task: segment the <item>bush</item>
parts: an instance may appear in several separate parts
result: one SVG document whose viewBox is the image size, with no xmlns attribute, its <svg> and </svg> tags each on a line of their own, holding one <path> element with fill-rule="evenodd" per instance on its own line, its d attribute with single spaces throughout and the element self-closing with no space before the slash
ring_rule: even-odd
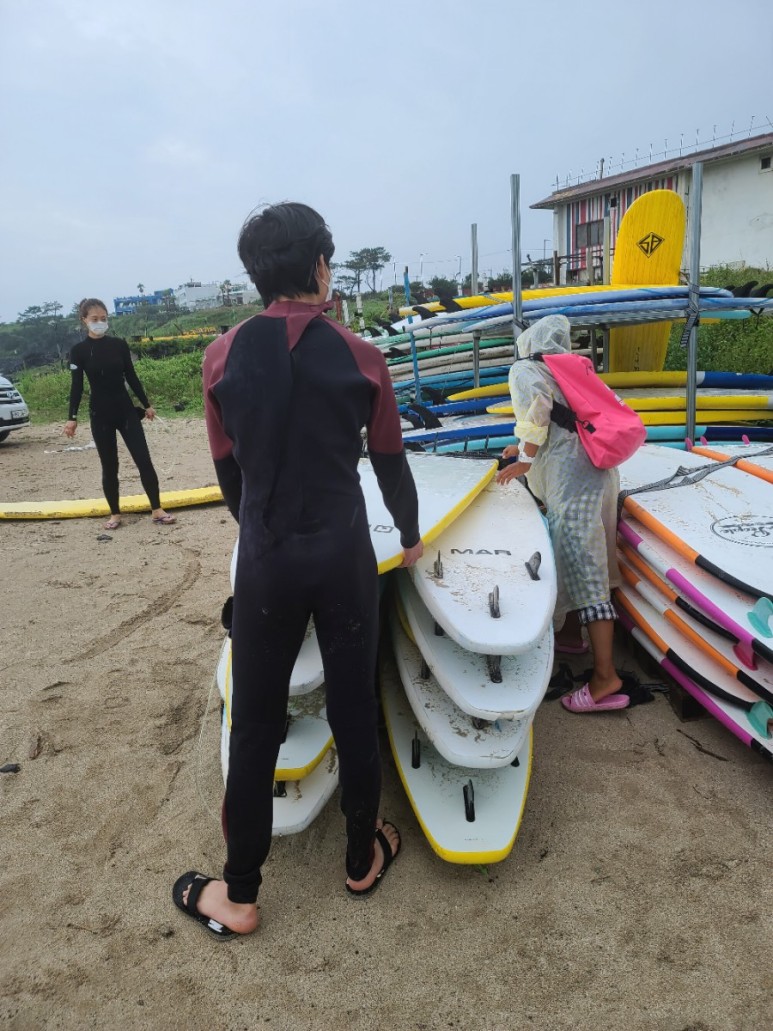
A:
<svg viewBox="0 0 773 1031">
<path fill-rule="evenodd" d="M 136 371 L 154 408 L 164 416 L 176 415 L 176 406 L 181 406 L 186 415 L 203 413 L 201 365 L 202 353 L 188 353 L 160 360 L 141 358 L 135 364 Z M 17 385 L 30 409 L 33 419 L 45 421 L 63 421 L 67 418 L 71 378 L 70 372 L 50 367 L 23 372 L 19 377 Z M 80 406 L 82 415 L 87 411 L 88 383 Z"/>
</svg>

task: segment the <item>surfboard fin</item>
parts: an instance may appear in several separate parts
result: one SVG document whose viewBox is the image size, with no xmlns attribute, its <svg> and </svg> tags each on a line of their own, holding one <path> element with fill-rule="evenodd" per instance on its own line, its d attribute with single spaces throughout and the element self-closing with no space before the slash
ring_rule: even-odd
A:
<svg viewBox="0 0 773 1031">
<path fill-rule="evenodd" d="M 501 661 L 501 656 L 491 655 L 487 655 L 486 658 L 487 668 L 491 682 L 498 684 L 502 683 Z"/>
<path fill-rule="evenodd" d="M 747 614 L 747 619 L 754 629 L 763 636 L 769 638 L 773 637 L 773 631 L 770 626 L 771 620 L 773 616 L 773 601 L 765 596 L 759 598 L 755 605 Z"/>
<path fill-rule="evenodd" d="M 443 579 L 443 567 L 441 555 L 440 551 L 438 551 L 437 557 L 433 566 L 433 570 L 434 576 L 438 579 Z"/>
<path fill-rule="evenodd" d="M 539 574 L 539 570 L 541 563 L 541 553 L 537 550 L 525 564 L 531 580 L 536 581 L 540 580 Z"/>
<path fill-rule="evenodd" d="M 491 616 L 496 619 L 500 618 L 501 614 L 499 602 L 499 589 L 498 585 L 495 585 L 493 591 L 489 593 L 488 599 L 489 601 L 489 608 Z"/>
<path fill-rule="evenodd" d="M 748 716 L 749 721 L 755 731 L 763 737 L 769 739 L 773 736 L 773 707 L 767 702 L 762 700 L 755 703 L 749 711 Z"/>
<path fill-rule="evenodd" d="M 475 822 L 474 787 L 471 778 L 463 787 L 463 795 L 464 799 L 465 815 L 467 822 Z"/>
</svg>

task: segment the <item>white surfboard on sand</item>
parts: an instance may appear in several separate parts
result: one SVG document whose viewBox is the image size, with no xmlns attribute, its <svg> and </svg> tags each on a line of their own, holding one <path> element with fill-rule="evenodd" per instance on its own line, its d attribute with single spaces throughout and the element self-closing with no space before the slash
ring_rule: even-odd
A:
<svg viewBox="0 0 773 1031">
<path fill-rule="evenodd" d="M 719 467 L 696 483 L 637 493 L 625 501 L 625 510 L 686 558 L 717 576 L 756 596 L 768 594 L 773 583 L 773 484 L 731 467 Z M 620 466 L 621 488 L 625 490 L 662 481 L 682 467 L 689 473 L 718 464 L 702 456 L 645 443 L 635 455 Z"/>
<path fill-rule="evenodd" d="M 276 780 L 274 788 L 272 836 L 280 836 L 300 832 L 307 828 L 331 797 L 338 784 L 338 761 L 335 747 L 328 747 L 311 771 L 300 779 Z M 224 784 L 227 780 L 228 768 L 228 739 L 229 735 L 226 714 L 224 710 L 221 729 L 221 761 Z"/>
<path fill-rule="evenodd" d="M 503 486 L 492 483 L 481 494 L 474 504 L 440 536 L 411 570 L 417 592 L 433 617 L 454 640 L 469 651 L 491 655 L 512 655 L 530 650 L 544 635 L 551 623 L 556 599 L 556 574 L 552 548 L 546 524 L 533 498 L 519 482 Z"/>
<path fill-rule="evenodd" d="M 414 584 L 408 572 L 400 570 L 395 575 L 397 598 L 416 643 L 430 670 L 450 699 L 465 713 L 485 720 L 514 719 L 533 714 L 543 698 L 551 676 L 553 661 L 553 631 L 550 625 L 530 650 L 517 655 L 507 655 L 500 658 L 475 654 L 463 648 L 447 634 L 436 632 L 436 622 L 418 595 Z"/>
<path fill-rule="evenodd" d="M 452 764 L 477 769 L 487 769 L 505 766 L 513 761 L 522 747 L 531 725 L 532 716 L 514 720 L 499 718 L 493 721 L 486 721 L 469 715 L 457 707 L 425 665 L 420 650 L 408 639 L 393 605 L 390 615 L 390 623 L 393 649 L 400 678 L 407 697 L 420 726 L 442 757 Z"/>
<path fill-rule="evenodd" d="M 394 670 L 384 663 L 381 673 L 382 702 L 391 747 L 397 769 L 414 812 L 433 850 L 445 861 L 462 864 L 487 864 L 504 860 L 512 849 L 522 818 L 530 777 L 532 753 L 532 734 L 530 730 L 514 765 L 482 770 L 450 765 L 435 749 L 418 723 Z"/>
</svg>

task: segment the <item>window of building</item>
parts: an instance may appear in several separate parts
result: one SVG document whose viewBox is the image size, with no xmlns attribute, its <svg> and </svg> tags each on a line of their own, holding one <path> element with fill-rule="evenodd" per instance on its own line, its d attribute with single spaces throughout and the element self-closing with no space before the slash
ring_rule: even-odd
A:
<svg viewBox="0 0 773 1031">
<path fill-rule="evenodd" d="M 772 162 L 773 158 L 771 155 L 767 155 L 760 158 L 760 171 L 771 171 L 772 167 Z"/>
<path fill-rule="evenodd" d="M 600 246 L 603 242 L 603 219 L 576 225 L 576 247 L 583 248 L 590 246 Z"/>
</svg>

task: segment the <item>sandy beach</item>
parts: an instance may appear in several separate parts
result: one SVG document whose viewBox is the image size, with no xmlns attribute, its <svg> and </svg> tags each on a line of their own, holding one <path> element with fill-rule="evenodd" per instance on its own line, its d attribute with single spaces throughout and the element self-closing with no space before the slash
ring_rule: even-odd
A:
<svg viewBox="0 0 773 1031">
<path fill-rule="evenodd" d="M 237 528 L 223 505 L 179 511 L 175 527 L 155 527 L 148 515 L 126 516 L 122 528 L 101 541 L 103 519 L 0 523 L 4 608 L 0 638 L 0 763 L 19 763 L 19 772 L 0 774 L 0 1026 L 5 1028 L 270 1029 L 281 1031 L 384 1029 L 498 1031 L 510 1028 L 673 1031 L 755 1031 L 771 1024 L 773 917 L 771 882 L 771 767 L 710 718 L 681 723 L 665 696 L 622 713 L 576 717 L 545 701 L 536 718 L 533 774 L 522 827 L 509 859 L 486 869 L 449 865 L 434 855 L 413 815 L 383 737 L 384 811 L 402 830 L 403 852 L 374 897 L 352 901 L 343 890 L 344 827 L 336 796 L 307 832 L 274 842 L 261 894 L 263 924 L 257 935 L 218 944 L 172 906 L 170 885 L 187 868 L 219 875 L 224 855 L 220 824 L 219 705 L 211 684 L 221 641 L 220 608 L 229 591 L 228 566 Z M 60 426 L 39 425 L 12 435 L 0 448 L 3 501 L 99 497 L 101 476 L 95 450 L 69 451 Z M 183 418 L 146 427 L 162 490 L 214 483 L 203 420 Z M 122 451 L 122 494 L 142 491 L 135 468 Z M 651 682 L 620 635 L 618 664 Z M 74 444 L 91 440 L 85 421 Z"/>
</svg>

